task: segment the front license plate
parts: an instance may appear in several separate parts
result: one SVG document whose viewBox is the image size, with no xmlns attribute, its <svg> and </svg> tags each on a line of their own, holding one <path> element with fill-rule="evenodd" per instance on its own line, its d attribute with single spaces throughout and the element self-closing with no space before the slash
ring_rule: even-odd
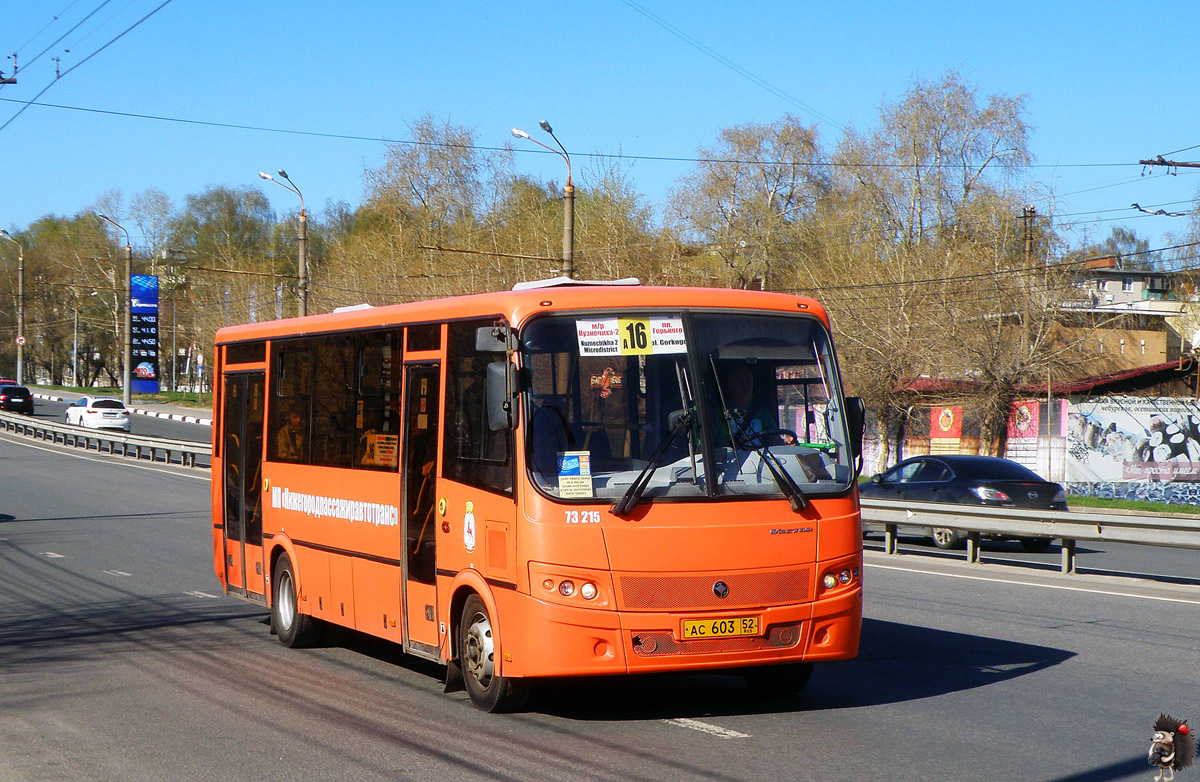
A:
<svg viewBox="0 0 1200 782">
<path fill-rule="evenodd" d="M 682 624 L 682 640 L 694 640 L 698 639 L 749 636 L 759 635 L 759 616 L 744 616 L 718 619 L 692 620 L 684 620 Z"/>
</svg>

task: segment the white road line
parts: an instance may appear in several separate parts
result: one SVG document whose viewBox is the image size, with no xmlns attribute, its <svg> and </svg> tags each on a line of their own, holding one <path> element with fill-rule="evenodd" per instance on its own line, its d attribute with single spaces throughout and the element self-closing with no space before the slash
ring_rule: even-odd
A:
<svg viewBox="0 0 1200 782">
<path fill-rule="evenodd" d="M 65 555 L 60 554 L 53 552 L 43 552 L 44 556 L 51 558 L 65 558 Z"/>
<path fill-rule="evenodd" d="M 696 720 L 685 718 L 663 720 L 668 724 L 693 730 L 711 735 L 716 737 L 725 739 L 744 738 L 750 738 L 749 734 L 745 734 L 740 732 Z"/>
<path fill-rule="evenodd" d="M 101 572 L 105 574 L 114 576 L 129 577 L 131 576 L 131 574 L 123 571 L 115 570 L 106 570 Z"/>
<path fill-rule="evenodd" d="M 1013 579 L 931 571 L 916 568 L 895 566 L 872 563 L 864 563 L 864 567 L 952 578 L 1032 587 L 1064 591 L 1082 592 L 1091 594 L 1167 602 L 1200 605 L 1200 596 L 1194 599 L 1159 596 L 1086 587 L 1054 584 L 1043 584 Z"/>
<path fill-rule="evenodd" d="M 188 591 L 183 594 L 190 596 L 201 598 L 210 599 L 218 599 L 219 596 L 207 593 L 200 591 Z"/>
</svg>

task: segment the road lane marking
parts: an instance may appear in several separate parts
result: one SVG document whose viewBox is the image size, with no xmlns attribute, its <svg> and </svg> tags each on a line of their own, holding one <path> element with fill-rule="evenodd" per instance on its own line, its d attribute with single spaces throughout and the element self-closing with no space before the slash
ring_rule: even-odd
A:
<svg viewBox="0 0 1200 782">
<path fill-rule="evenodd" d="M 123 571 L 115 570 L 106 570 L 101 572 L 105 574 L 114 576 L 129 577 L 131 576 L 131 574 Z"/>
<path fill-rule="evenodd" d="M 717 737 L 726 739 L 739 738 L 749 738 L 749 734 L 740 733 L 740 732 L 696 720 L 685 718 L 666 719 L 664 722 L 668 724 L 693 730 Z"/>
<path fill-rule="evenodd" d="M 1200 598 L 1191 599 L 1141 594 L 1087 587 L 1055 584 L 1042 584 L 1029 581 L 933 571 L 916 568 L 885 565 L 874 563 L 865 563 L 863 567 L 961 579 L 1040 588 L 1064 591 L 1081 592 L 1090 594 L 1177 603 L 1200 605 Z"/>
<path fill-rule="evenodd" d="M 44 556 L 51 558 L 65 558 L 65 555 L 53 552 L 43 552 Z"/>
<path fill-rule="evenodd" d="M 218 599 L 218 595 L 211 594 L 196 590 L 197 591 L 188 591 L 184 593 L 186 595 L 200 598 L 211 599 Z"/>
</svg>

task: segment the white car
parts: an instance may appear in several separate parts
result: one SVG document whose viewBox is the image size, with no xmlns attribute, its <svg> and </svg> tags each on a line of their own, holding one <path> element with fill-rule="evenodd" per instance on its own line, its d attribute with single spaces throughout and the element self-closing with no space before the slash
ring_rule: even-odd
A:
<svg viewBox="0 0 1200 782">
<path fill-rule="evenodd" d="M 130 432 L 130 412 L 120 400 L 111 398 L 84 396 L 67 408 L 65 416 L 66 423 L 88 428 L 105 429 L 117 429 Z"/>
</svg>

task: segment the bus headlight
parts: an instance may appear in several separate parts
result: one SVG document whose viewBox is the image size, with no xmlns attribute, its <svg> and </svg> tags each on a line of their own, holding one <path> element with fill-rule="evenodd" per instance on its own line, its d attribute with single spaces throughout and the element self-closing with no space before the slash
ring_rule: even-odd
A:
<svg viewBox="0 0 1200 782">
<path fill-rule="evenodd" d="M 580 587 L 580 593 L 583 598 L 587 600 L 592 600 L 597 596 L 598 592 L 597 586 L 593 583 L 587 582 Z"/>
<path fill-rule="evenodd" d="M 569 580 L 563 580 L 559 585 L 559 593 L 565 597 L 569 597 L 575 593 L 575 586 L 573 582 Z"/>
<path fill-rule="evenodd" d="M 838 582 L 836 577 L 831 573 L 827 573 L 823 578 L 823 584 L 826 589 L 832 589 L 836 587 Z"/>
</svg>

